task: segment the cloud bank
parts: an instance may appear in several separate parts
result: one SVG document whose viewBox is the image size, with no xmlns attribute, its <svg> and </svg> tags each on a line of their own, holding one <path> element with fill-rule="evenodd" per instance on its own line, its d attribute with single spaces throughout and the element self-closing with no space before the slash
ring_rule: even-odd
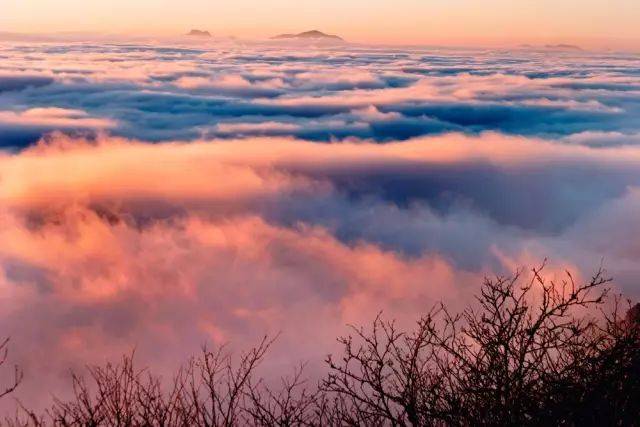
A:
<svg viewBox="0 0 640 427">
<path fill-rule="evenodd" d="M 206 342 L 246 347 L 264 334 L 282 333 L 267 370 L 277 375 L 299 361 L 321 361 L 347 323 L 364 324 L 381 311 L 406 323 L 441 299 L 457 307 L 467 302 L 483 277 L 552 259 L 551 271 L 569 269 L 578 278 L 588 276 L 603 260 L 618 289 L 635 298 L 640 294 L 640 248 L 631 237 L 640 224 L 640 60 L 630 55 L 480 51 L 400 50 L 348 47 L 296 52 L 257 46 L 179 47 L 103 44 L 4 44 L 0 54 L 0 184 L 0 332 L 12 336 L 12 359 L 22 364 L 27 378 L 18 396 L 43 404 L 54 393 L 64 393 L 68 370 L 115 358 L 135 347 L 141 362 L 166 373 Z"/>
<path fill-rule="evenodd" d="M 171 46 L 140 44 L 75 43 L 57 44 L 6 44 L 0 44 L 0 56 L 6 59 L 0 65 L 0 112 L 21 115 L 31 109 L 54 108 L 82 111 L 88 116 L 105 121 L 115 135 L 151 141 L 187 140 L 265 136 L 288 136 L 323 142 L 356 138 L 386 142 L 455 131 L 476 134 L 486 131 L 553 139 L 588 132 L 638 134 L 640 60 L 632 54 L 565 52 L 369 48 L 361 46 L 326 47 L 303 51 L 277 45 L 215 44 Z M 53 129 L 44 121 L 38 128 L 3 124 L 3 146 L 20 147 L 36 142 L 38 136 Z M 80 121 L 75 127 L 85 129 Z"/>
</svg>

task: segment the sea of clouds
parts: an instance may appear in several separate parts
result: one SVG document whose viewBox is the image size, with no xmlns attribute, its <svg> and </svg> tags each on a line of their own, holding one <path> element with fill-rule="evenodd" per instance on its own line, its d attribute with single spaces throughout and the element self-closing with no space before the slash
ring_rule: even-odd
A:
<svg viewBox="0 0 640 427">
<path fill-rule="evenodd" d="M 485 275 L 505 274 L 549 260 L 550 276 L 569 270 L 580 281 L 604 264 L 617 290 L 637 299 L 640 293 L 640 55 L 612 53 L 359 47 L 355 46 L 303 48 L 272 44 L 205 44 L 11 43 L 0 44 L 0 336 L 11 336 L 11 360 L 24 368 L 25 381 L 18 394 L 21 399 L 40 405 L 69 386 L 69 370 L 114 359 L 135 349 L 138 361 L 166 373 L 204 344 L 230 343 L 235 348 L 247 348 L 265 334 L 281 334 L 267 363 L 270 373 L 284 373 L 298 362 L 309 361 L 310 375 L 321 370 L 322 357 L 336 349 L 335 337 L 348 332 L 345 324 L 367 324 L 380 311 L 406 325 L 440 300 L 459 308 L 470 301 Z"/>
</svg>

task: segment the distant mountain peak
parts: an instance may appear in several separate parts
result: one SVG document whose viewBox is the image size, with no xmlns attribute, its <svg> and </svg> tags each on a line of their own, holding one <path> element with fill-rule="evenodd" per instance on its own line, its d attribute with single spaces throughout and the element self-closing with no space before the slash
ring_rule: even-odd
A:
<svg viewBox="0 0 640 427">
<path fill-rule="evenodd" d="M 580 46 L 569 44 L 559 43 L 561 44 L 532 45 L 530 44 L 521 44 L 517 47 L 524 49 L 549 50 L 558 51 L 584 51 Z"/>
<path fill-rule="evenodd" d="M 580 47 L 575 45 L 567 44 L 549 44 L 544 47 L 548 49 L 565 50 L 571 50 L 580 51 L 583 49 Z"/>
<path fill-rule="evenodd" d="M 273 37 L 273 39 L 297 39 L 320 40 L 326 40 L 343 41 L 345 40 L 336 35 L 327 34 L 321 31 L 317 30 L 311 30 L 295 34 L 283 34 Z"/>
<path fill-rule="evenodd" d="M 208 31 L 204 30 L 192 29 L 187 34 L 188 36 L 205 37 L 211 37 L 211 35 Z"/>
</svg>

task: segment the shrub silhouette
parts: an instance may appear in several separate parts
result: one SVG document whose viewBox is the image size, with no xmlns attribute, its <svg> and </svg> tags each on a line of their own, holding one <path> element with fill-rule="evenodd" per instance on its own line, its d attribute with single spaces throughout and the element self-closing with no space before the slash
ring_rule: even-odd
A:
<svg viewBox="0 0 640 427">
<path fill-rule="evenodd" d="M 22 414 L 6 422 L 14 425 L 107 426 L 226 426 L 243 425 L 276 426 L 355 425 L 379 426 L 560 425 L 638 425 L 640 418 L 640 306 L 608 293 L 608 280 L 601 269 L 586 283 L 577 284 L 569 272 L 560 283 L 546 280 L 542 268 L 534 269 L 529 280 L 520 271 L 511 277 L 486 278 L 474 303 L 460 313 L 451 313 L 443 304 L 432 308 L 418 321 L 413 331 L 401 331 L 394 322 L 378 316 L 369 327 L 351 327 L 352 333 L 340 339 L 342 354 L 327 357 L 328 374 L 316 385 L 304 380 L 304 366 L 299 367 L 275 389 L 256 377 L 255 369 L 265 357 L 272 342 L 266 337 L 256 347 L 234 359 L 224 347 L 215 351 L 205 349 L 176 372 L 170 384 L 163 384 L 160 377 L 134 366 L 132 355 L 124 357 L 120 363 L 88 368 L 88 377 L 73 375 L 73 399 L 55 401 L 45 414 L 36 414 L 22 405 Z"/>
<path fill-rule="evenodd" d="M 0 399 L 12 393 L 18 386 L 22 380 L 23 376 L 22 372 L 17 365 L 13 368 L 12 377 L 9 382 L 0 386 Z M 9 352 L 8 349 L 9 340 L 7 337 L 4 341 L 0 342 L 0 369 L 2 369 L 7 362 Z"/>
<path fill-rule="evenodd" d="M 498 277 L 483 284 L 475 305 L 454 316 L 443 306 L 437 307 L 422 317 L 413 333 L 399 332 L 393 322 L 384 322 L 378 317 L 369 330 L 355 328 L 355 337 L 342 338 L 344 353 L 337 362 L 331 356 L 328 360 L 331 371 L 323 384 L 323 389 L 347 399 L 349 409 L 342 416 L 348 421 L 351 414 L 371 414 L 366 423 L 392 425 L 557 425 L 565 424 L 632 425 L 640 419 L 640 347 L 640 325 L 637 318 L 621 318 L 620 298 L 608 298 L 607 281 L 601 269 L 587 284 L 576 285 L 569 272 L 561 283 L 547 282 L 539 269 L 533 269 L 533 280 L 523 284 L 520 272 L 511 278 Z M 607 301 L 613 305 L 608 312 L 603 309 Z"/>
</svg>

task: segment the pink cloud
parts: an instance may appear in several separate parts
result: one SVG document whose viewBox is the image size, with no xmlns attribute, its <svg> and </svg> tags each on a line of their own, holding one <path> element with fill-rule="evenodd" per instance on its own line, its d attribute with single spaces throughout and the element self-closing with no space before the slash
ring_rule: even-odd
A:
<svg viewBox="0 0 640 427">
<path fill-rule="evenodd" d="M 283 334 L 272 358 L 281 371 L 300 361 L 311 360 L 314 369 L 347 323 L 365 323 L 382 309 L 405 323 L 411 321 L 423 308 L 442 298 L 454 298 L 462 288 L 479 282 L 480 274 L 460 272 L 436 255 L 411 260 L 364 243 L 350 246 L 340 242 L 324 229 L 305 226 L 286 228 L 270 225 L 255 216 L 229 218 L 217 221 L 194 217 L 156 222 L 141 228 L 127 221 L 126 214 L 110 220 L 82 207 L 70 207 L 49 216 L 46 222 L 34 229 L 19 219 L 3 213 L 1 239 L 10 243 L 0 248 L 0 262 L 5 268 L 0 277 L 0 289 L 13 302 L 2 309 L 2 330 L 12 335 L 13 357 L 23 365 L 28 377 L 18 396 L 30 396 L 30 401 L 45 402 L 50 392 L 59 393 L 67 387 L 63 380 L 68 369 L 117 357 L 135 346 L 140 359 L 165 373 L 204 343 L 232 342 L 235 347 L 249 347 L 262 333 Z"/>
<path fill-rule="evenodd" d="M 381 310 L 406 325 L 432 304 L 444 299 L 455 308 L 467 302 L 484 275 L 493 273 L 496 266 L 482 265 L 466 270 L 435 250 L 411 256 L 365 240 L 342 241 L 330 227 L 299 221 L 284 224 L 270 219 L 269 209 L 256 201 L 268 199 L 277 204 L 291 203 L 292 197 L 338 197 L 325 175 L 390 168 L 405 170 L 416 166 L 461 165 L 482 161 L 506 170 L 534 162 L 609 162 L 632 165 L 640 164 L 640 150 L 633 148 L 598 150 L 585 147 L 488 134 L 475 138 L 453 135 L 382 145 L 364 142 L 320 144 L 284 139 L 268 139 L 150 144 L 102 136 L 94 143 L 58 136 L 24 152 L 0 155 L 0 287 L 2 298 L 12 303 L 0 305 L 0 331 L 12 337 L 12 358 L 23 365 L 27 377 L 17 396 L 39 405 L 49 402 L 50 394 L 68 391 L 67 370 L 115 358 L 135 347 L 140 361 L 166 374 L 205 342 L 232 342 L 235 347 L 248 347 L 263 334 L 283 333 L 266 368 L 275 376 L 300 361 L 311 361 L 311 372 L 318 372 L 323 355 L 335 348 L 334 338 L 344 332 L 346 323 L 365 324 Z M 539 262 L 558 242 L 529 244 L 515 250 L 493 249 L 505 269 Z M 169 215 L 150 215 L 158 201 L 173 208 Z M 577 264 L 558 259 L 558 265 L 571 267 L 579 278 L 582 271 Z"/>
<path fill-rule="evenodd" d="M 116 138 L 103 138 L 94 143 L 72 139 L 59 135 L 17 155 L 0 155 L 2 178 L 0 185 L 0 200 L 7 206 L 39 205 L 72 200 L 83 202 L 157 200 L 181 203 L 198 200 L 238 205 L 245 201 L 276 196 L 285 193 L 326 191 L 329 187 L 321 178 L 327 174 L 437 165 L 483 162 L 505 170 L 518 168 L 524 165 L 596 162 L 602 164 L 629 166 L 640 164 L 640 148 L 629 146 L 602 149 L 487 133 L 480 137 L 471 137 L 455 134 L 384 144 L 361 142 L 348 142 L 336 144 L 319 144 L 285 138 L 259 138 L 208 142 L 148 144 Z"/>
<path fill-rule="evenodd" d="M 64 128 L 99 129 L 107 129 L 115 127 L 117 123 L 110 119 L 91 117 L 86 111 L 70 109 L 48 107 L 50 108 L 34 108 L 18 112 L 14 111 L 0 111 L 0 124 L 16 125 L 21 126 L 46 127 L 60 129 Z"/>
</svg>

